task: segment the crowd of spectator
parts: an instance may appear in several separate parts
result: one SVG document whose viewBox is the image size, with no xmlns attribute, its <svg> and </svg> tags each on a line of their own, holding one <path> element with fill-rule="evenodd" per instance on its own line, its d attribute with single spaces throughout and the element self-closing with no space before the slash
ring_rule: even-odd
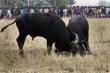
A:
<svg viewBox="0 0 110 73">
<path fill-rule="evenodd" d="M 22 15 L 29 12 L 30 13 L 38 12 L 51 13 L 55 14 L 61 17 L 72 17 L 74 15 L 78 15 L 85 16 L 91 18 L 106 18 L 110 17 L 110 7 L 100 6 L 72 6 L 70 7 L 65 6 L 61 7 L 38 7 L 40 8 L 34 7 L 24 7 L 18 8 L 20 7 L 11 8 L 7 7 L 9 8 L 2 8 L 4 7 L 0 8 L 0 18 L 6 18 L 10 19 L 14 18 L 19 15 Z"/>
</svg>

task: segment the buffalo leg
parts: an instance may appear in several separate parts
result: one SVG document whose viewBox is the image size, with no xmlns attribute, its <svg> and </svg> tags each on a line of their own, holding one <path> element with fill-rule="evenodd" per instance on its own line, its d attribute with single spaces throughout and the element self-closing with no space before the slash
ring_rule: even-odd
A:
<svg viewBox="0 0 110 73">
<path fill-rule="evenodd" d="M 81 44 L 79 48 L 79 52 L 81 56 L 84 56 L 86 53 L 85 48 L 83 44 Z"/>
<path fill-rule="evenodd" d="M 53 43 L 51 41 L 47 40 L 47 51 L 48 55 L 50 55 L 52 50 L 52 45 Z"/>
<path fill-rule="evenodd" d="M 19 48 L 19 54 L 22 58 L 24 56 L 23 47 L 25 40 L 26 36 L 28 35 L 26 34 L 19 34 L 18 39 L 17 37 L 17 41 Z"/>
<path fill-rule="evenodd" d="M 88 54 L 91 54 L 90 47 L 89 48 L 89 43 L 87 42 L 84 43 L 87 53 L 88 51 Z"/>
</svg>

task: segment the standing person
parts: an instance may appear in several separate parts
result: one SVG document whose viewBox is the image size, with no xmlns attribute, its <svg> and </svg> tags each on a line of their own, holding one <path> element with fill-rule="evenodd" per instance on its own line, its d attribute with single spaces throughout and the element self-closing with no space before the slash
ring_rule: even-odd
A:
<svg viewBox="0 0 110 73">
<path fill-rule="evenodd" d="M 78 5 L 76 8 L 76 15 L 80 15 L 80 7 Z"/>
<path fill-rule="evenodd" d="M 48 8 L 44 8 L 44 13 L 48 13 L 49 9 L 48 11 Z"/>
<path fill-rule="evenodd" d="M 106 11 L 107 17 L 110 17 L 110 7 L 106 7 Z"/>
<path fill-rule="evenodd" d="M 103 5 L 101 9 L 102 11 L 101 10 L 102 17 L 106 17 L 106 9 Z"/>
<path fill-rule="evenodd" d="M 77 15 L 77 6 L 73 6 L 72 8 L 72 12 L 73 16 L 76 15 Z"/>
<path fill-rule="evenodd" d="M 15 11 L 14 14 L 15 12 L 15 16 L 16 18 L 19 14 L 20 16 L 20 9 L 17 7 L 15 7 Z"/>
<path fill-rule="evenodd" d="M 56 7 L 53 8 L 53 13 L 57 15 L 59 15 L 58 12 L 58 8 Z"/>
<path fill-rule="evenodd" d="M 40 8 L 39 11 L 41 14 L 43 12 L 43 8 Z"/>
<path fill-rule="evenodd" d="M 68 12 L 67 12 L 69 17 L 72 17 L 72 8 L 70 7 L 68 7 Z"/>
<path fill-rule="evenodd" d="M 6 18 L 6 16 L 7 12 L 5 8 L 2 8 L 1 18 Z"/>
<path fill-rule="evenodd" d="M 90 5 L 88 8 L 89 17 L 92 17 L 92 7 Z"/>
<path fill-rule="evenodd" d="M 34 13 L 35 12 L 34 8 L 31 8 L 30 11 L 30 13 Z"/>
<path fill-rule="evenodd" d="M 68 12 L 67 14 L 68 11 L 66 7 L 63 9 L 63 16 L 66 17 L 67 17 L 67 16 Z"/>
<path fill-rule="evenodd" d="M 14 8 L 11 8 L 12 19 L 13 17 L 14 19 Z"/>
<path fill-rule="evenodd" d="M 60 7 L 58 9 L 58 16 L 63 17 L 63 9 L 64 8 Z"/>
<path fill-rule="evenodd" d="M 12 16 L 11 9 L 8 9 L 7 11 L 7 15 L 6 15 L 8 19 L 12 19 Z"/>
<path fill-rule="evenodd" d="M 80 8 L 80 15 L 83 16 L 84 16 L 84 7 L 82 5 Z"/>
<path fill-rule="evenodd" d="M 20 15 L 21 15 L 25 14 L 25 10 L 26 9 L 22 8 L 20 10 Z"/>
<path fill-rule="evenodd" d="M 53 13 L 53 8 L 52 7 L 48 7 L 48 13 Z"/>
<path fill-rule="evenodd" d="M 87 17 L 89 17 L 89 8 L 86 6 L 85 10 L 86 16 Z"/>
<path fill-rule="evenodd" d="M 0 19 L 4 18 L 3 17 L 3 8 L 1 8 L 0 11 Z"/>
<path fill-rule="evenodd" d="M 1 20 L 2 11 L 1 7 L 0 10 L 0 18 Z"/>
</svg>

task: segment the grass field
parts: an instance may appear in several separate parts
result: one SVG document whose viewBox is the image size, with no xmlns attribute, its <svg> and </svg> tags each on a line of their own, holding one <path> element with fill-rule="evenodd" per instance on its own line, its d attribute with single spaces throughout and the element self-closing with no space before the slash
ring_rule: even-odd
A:
<svg viewBox="0 0 110 73">
<path fill-rule="evenodd" d="M 0 73 L 106 73 L 107 68 L 110 72 L 110 19 L 104 19 L 100 18 L 102 19 L 88 19 L 90 28 L 89 33 L 89 42 L 92 54 L 93 55 L 89 55 L 82 57 L 81 58 L 78 54 L 76 57 L 60 55 L 61 56 L 57 56 L 52 50 L 52 54 L 49 56 L 44 56 L 44 54 L 46 50 L 46 41 L 45 39 L 37 36 L 33 42 L 31 38 L 29 35 L 26 39 L 24 47 L 25 58 L 23 59 L 20 58 L 18 54 L 19 53 L 18 46 L 16 42 L 16 39 L 18 35 L 18 31 L 15 24 L 9 27 L 2 33 L 0 31 Z M 0 20 L 0 29 L 5 25 L 12 22 L 14 20 Z M 63 18 L 63 19 L 67 25 L 69 19 L 67 18 Z M 53 49 L 54 51 L 54 46 Z"/>
</svg>

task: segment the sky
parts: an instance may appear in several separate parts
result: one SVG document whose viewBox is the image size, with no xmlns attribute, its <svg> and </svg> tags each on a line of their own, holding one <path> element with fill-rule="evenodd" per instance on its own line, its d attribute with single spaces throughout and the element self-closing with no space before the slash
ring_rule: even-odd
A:
<svg viewBox="0 0 110 73">
<path fill-rule="evenodd" d="M 92 6 L 97 5 L 100 0 L 75 0 L 76 4 L 74 5 L 85 5 L 90 6 L 88 5 Z M 106 0 L 104 1 L 110 2 L 110 0 Z"/>
</svg>

